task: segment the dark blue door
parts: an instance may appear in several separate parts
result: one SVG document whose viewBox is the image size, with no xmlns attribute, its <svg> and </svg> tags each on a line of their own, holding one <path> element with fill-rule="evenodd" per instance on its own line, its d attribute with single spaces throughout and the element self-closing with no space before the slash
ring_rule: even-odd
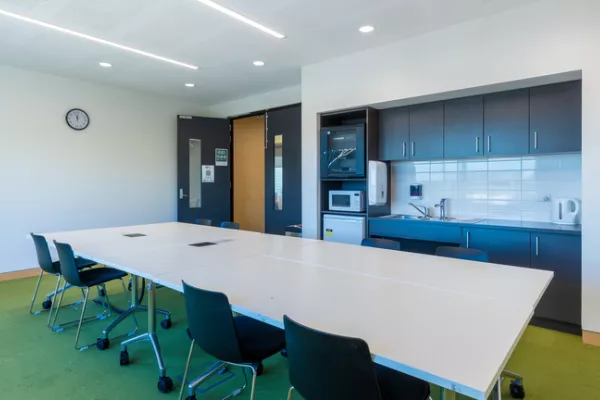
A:
<svg viewBox="0 0 600 400">
<path fill-rule="evenodd" d="M 434 102 L 410 107 L 409 117 L 410 133 L 410 140 L 409 157 L 414 160 L 421 159 L 435 159 L 444 157 L 444 104 L 441 102 Z"/>
<path fill-rule="evenodd" d="M 183 116 L 178 116 L 178 142 L 177 146 L 178 162 L 178 222 L 194 223 L 199 218 L 212 220 L 212 226 L 217 226 L 223 221 L 229 221 L 231 213 L 231 186 L 230 128 L 228 120 L 223 119 Z"/>
<path fill-rule="evenodd" d="M 493 263 L 525 267 L 530 266 L 530 232 L 493 229 L 471 228 L 463 228 L 463 246 L 484 251 L 488 254 L 489 262 Z"/>
<path fill-rule="evenodd" d="M 483 98 L 480 96 L 472 96 L 470 97 L 462 98 L 446 101 L 444 105 L 444 157 L 451 158 L 480 157 L 484 155 L 483 130 Z"/>
<path fill-rule="evenodd" d="M 302 176 L 301 165 L 301 105 L 266 112 L 266 122 L 268 142 L 265 154 L 265 232 L 271 234 L 284 234 L 286 225 L 301 224 L 301 180 Z"/>
<path fill-rule="evenodd" d="M 524 89 L 491 94 L 484 97 L 484 154 L 488 156 L 502 156 L 523 155 L 529 153 L 529 89 Z"/>
</svg>

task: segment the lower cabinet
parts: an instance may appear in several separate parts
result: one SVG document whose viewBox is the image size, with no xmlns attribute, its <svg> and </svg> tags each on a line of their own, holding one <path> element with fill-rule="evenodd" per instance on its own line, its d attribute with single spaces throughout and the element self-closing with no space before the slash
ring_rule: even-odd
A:
<svg viewBox="0 0 600 400">
<path fill-rule="evenodd" d="M 493 263 L 525 267 L 529 267 L 530 263 L 530 232 L 477 228 L 467 228 L 463 228 L 462 242 L 462 246 L 484 251 L 488 254 L 489 262 Z"/>
<path fill-rule="evenodd" d="M 550 234 L 531 232 L 531 268 L 553 271 L 554 277 L 535 311 L 534 316 L 577 325 L 581 325 L 581 240 L 580 236 L 570 235 Z"/>
</svg>

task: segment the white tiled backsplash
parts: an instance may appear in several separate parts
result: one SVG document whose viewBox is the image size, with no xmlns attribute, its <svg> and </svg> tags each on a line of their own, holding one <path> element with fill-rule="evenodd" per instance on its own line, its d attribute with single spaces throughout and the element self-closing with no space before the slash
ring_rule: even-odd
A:
<svg viewBox="0 0 600 400">
<path fill-rule="evenodd" d="M 551 221 L 551 203 L 545 197 L 556 198 L 566 197 L 581 199 L 581 154 L 566 154 L 507 158 L 429 161 L 393 162 L 391 169 L 391 214 L 417 214 L 416 210 L 410 206 L 409 202 L 430 207 L 432 215 L 439 215 L 439 209 L 434 208 L 441 198 L 447 198 L 447 217 L 469 217 L 547 222 Z M 416 183 L 423 184 L 423 200 L 410 200 L 409 185 Z"/>
</svg>

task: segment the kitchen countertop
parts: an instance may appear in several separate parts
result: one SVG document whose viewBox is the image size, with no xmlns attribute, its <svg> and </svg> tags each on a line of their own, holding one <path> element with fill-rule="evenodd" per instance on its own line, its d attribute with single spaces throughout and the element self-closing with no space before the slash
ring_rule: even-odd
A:
<svg viewBox="0 0 600 400">
<path fill-rule="evenodd" d="M 393 221 L 397 221 L 399 223 L 406 222 L 430 224 L 441 224 L 453 226 L 467 226 L 518 230 L 554 233 L 561 233 L 579 235 L 581 234 L 581 225 L 561 225 L 548 222 L 521 221 L 513 220 L 485 219 L 478 220 L 475 218 L 473 222 L 465 221 L 446 222 L 437 220 L 434 218 L 426 221 L 420 220 L 410 220 L 392 219 Z M 386 218 L 386 216 L 372 218 L 375 219 Z"/>
</svg>

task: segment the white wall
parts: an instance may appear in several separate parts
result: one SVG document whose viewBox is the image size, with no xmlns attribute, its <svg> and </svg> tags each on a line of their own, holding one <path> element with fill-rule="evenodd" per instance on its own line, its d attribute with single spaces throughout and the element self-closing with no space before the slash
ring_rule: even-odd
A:
<svg viewBox="0 0 600 400">
<path fill-rule="evenodd" d="M 586 222 L 583 229 L 583 328 L 600 333 L 600 267 L 596 248 L 600 240 L 600 207 L 585 207 L 600 203 L 600 188 L 595 181 L 600 169 L 600 105 L 600 25 L 598 21 L 600 2 L 593 0 L 541 0 L 530 5 L 381 47 L 305 67 L 302 72 L 302 101 L 303 231 L 306 237 L 315 237 L 319 228 L 318 205 L 317 113 L 325 111 L 429 95 L 571 71 L 581 70 L 583 79 L 583 147 L 582 168 L 583 202 Z"/>
<path fill-rule="evenodd" d="M 210 116 L 222 118 L 241 115 L 257 111 L 299 103 L 301 100 L 301 86 L 297 85 L 240 99 L 215 105 L 209 108 Z"/>
<path fill-rule="evenodd" d="M 26 237 L 27 233 L 126 225 L 176 220 L 176 114 L 200 115 L 198 107 L 192 104 L 170 99 L 0 66 L 0 264 L 0 272 L 36 267 L 33 245 Z M 72 131 L 65 123 L 65 113 L 72 108 L 81 108 L 88 112 L 91 122 L 89 128 L 81 132 Z"/>
<path fill-rule="evenodd" d="M 430 207 L 431 215 L 439 216 L 439 209 L 434 207 L 441 198 L 447 198 L 446 213 L 451 217 L 497 219 L 504 220 L 552 222 L 552 203 L 548 199 L 568 198 L 581 199 L 581 154 L 557 154 L 516 157 L 468 159 L 464 160 L 412 161 L 395 162 L 391 163 L 391 214 L 416 214 L 415 210 L 409 203 Z M 410 184 L 418 183 L 423 185 L 422 200 L 413 200 L 410 196 Z"/>
</svg>

